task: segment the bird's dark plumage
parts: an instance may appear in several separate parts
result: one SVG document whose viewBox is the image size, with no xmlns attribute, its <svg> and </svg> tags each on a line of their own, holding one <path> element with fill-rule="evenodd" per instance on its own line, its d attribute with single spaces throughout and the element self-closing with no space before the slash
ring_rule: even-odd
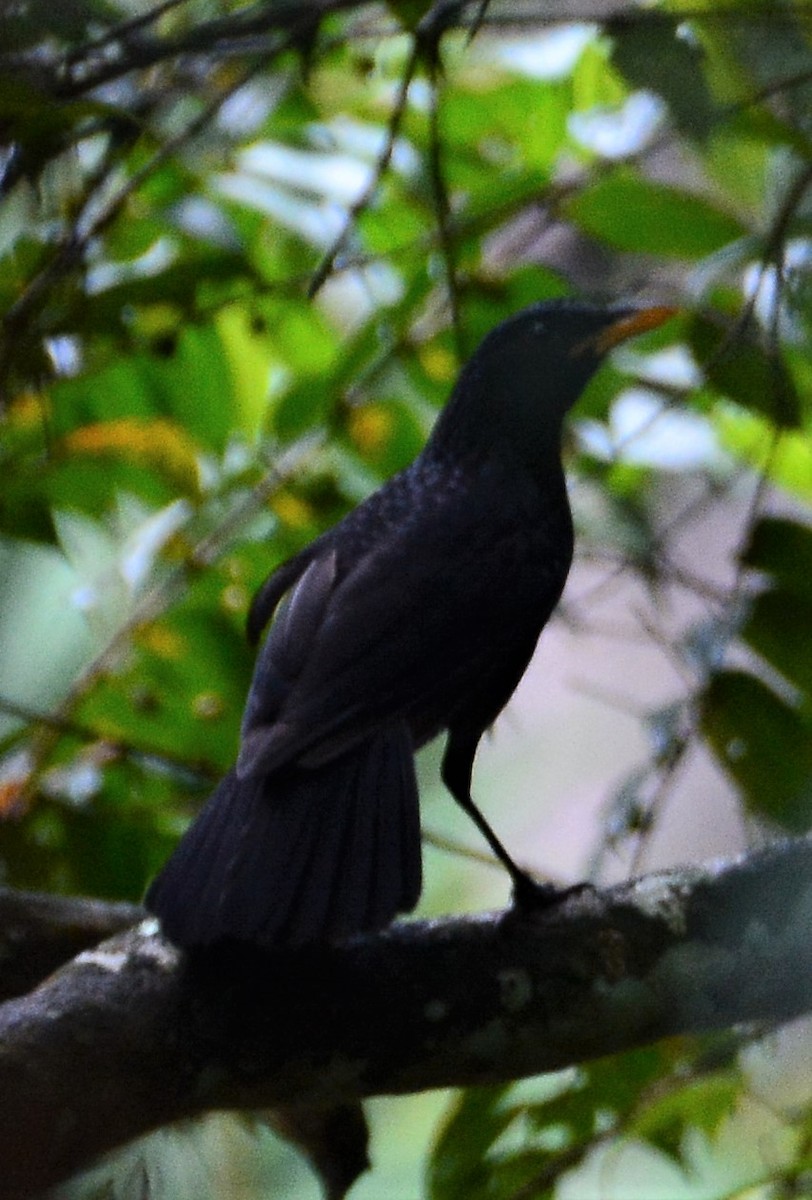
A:
<svg viewBox="0 0 812 1200">
<path fill-rule="evenodd" d="M 561 421 L 612 344 L 666 319 L 668 309 L 609 308 L 555 301 L 525 309 L 492 331 L 469 361 L 421 456 L 333 528 L 276 571 L 260 589 L 249 614 L 249 634 L 256 639 L 270 621 L 248 698 L 237 765 L 220 784 L 147 894 L 147 907 L 160 918 L 168 936 L 182 946 L 203 945 L 229 938 L 265 945 L 294 945 L 381 927 L 416 904 L 420 889 L 420 832 L 412 751 L 446 728 L 450 732 L 442 776 L 521 885 L 523 879 L 472 804 L 469 781 L 478 740 L 511 697 L 564 586 L 572 555 L 572 526 L 560 456 Z"/>
</svg>

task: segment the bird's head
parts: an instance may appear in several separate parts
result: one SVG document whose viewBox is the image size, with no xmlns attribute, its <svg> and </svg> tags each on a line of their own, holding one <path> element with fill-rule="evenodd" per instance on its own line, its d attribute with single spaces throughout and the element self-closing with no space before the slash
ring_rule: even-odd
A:
<svg viewBox="0 0 812 1200">
<path fill-rule="evenodd" d="M 481 448 L 485 453 L 501 445 L 510 453 L 533 463 L 559 453 L 562 420 L 610 350 L 630 337 L 661 325 L 675 310 L 665 307 L 604 306 L 571 300 L 537 302 L 507 319 L 488 333 L 460 375 L 452 395 L 435 428 L 431 441 L 435 449 L 466 453 Z"/>
</svg>

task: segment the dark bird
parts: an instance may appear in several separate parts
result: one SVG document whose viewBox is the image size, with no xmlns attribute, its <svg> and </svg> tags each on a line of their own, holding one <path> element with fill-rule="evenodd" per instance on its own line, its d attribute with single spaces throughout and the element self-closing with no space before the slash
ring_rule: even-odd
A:
<svg viewBox="0 0 812 1200">
<path fill-rule="evenodd" d="M 573 301 L 537 302 L 489 332 L 465 368 L 421 455 L 330 530 L 272 573 L 254 599 L 247 624 L 254 641 L 270 621 L 248 696 L 236 766 L 220 783 L 147 893 L 146 904 L 171 940 L 185 948 L 231 939 L 262 945 L 298 945 L 380 928 L 416 905 L 421 887 L 421 846 L 414 750 L 448 729 L 441 778 L 511 874 L 518 903 L 548 903 L 555 889 L 535 882 L 515 865 L 471 799 L 471 775 L 478 742 L 508 701 L 530 661 L 541 632 L 560 597 L 572 560 L 573 532 L 560 451 L 562 420 L 610 349 L 628 337 L 661 324 L 673 311 L 665 308 L 601 307 Z"/>
</svg>

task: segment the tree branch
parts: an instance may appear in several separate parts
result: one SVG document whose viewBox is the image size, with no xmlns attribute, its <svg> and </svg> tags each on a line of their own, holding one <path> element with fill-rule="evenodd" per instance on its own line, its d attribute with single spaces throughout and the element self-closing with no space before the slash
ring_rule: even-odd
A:
<svg viewBox="0 0 812 1200">
<path fill-rule="evenodd" d="M 130 927 L 146 914 L 138 905 L 22 892 L 0 887 L 0 1002 L 23 995 L 76 955 L 109 937 Z"/>
<path fill-rule="evenodd" d="M 149 34 L 143 31 L 161 11 L 163 5 L 139 22 L 125 22 L 84 45 L 74 47 L 65 55 L 44 53 L 41 47 L 0 56 L 3 66 L 57 100 L 73 99 L 137 70 L 143 70 L 185 56 L 222 57 L 227 53 L 254 54 L 258 49 L 263 57 L 278 47 L 272 42 L 259 44 L 264 35 L 279 35 L 281 45 L 310 36 L 325 18 L 345 11 L 362 10 L 370 5 L 368 0 L 296 0 L 290 3 L 255 3 L 224 16 L 193 24 L 177 35 Z"/>
<path fill-rule="evenodd" d="M 235 949 L 187 959 L 166 943 L 150 920 L 77 957 L 35 992 L 0 1008 L 0 1198 L 23 1200 L 76 1171 L 101 1153 L 169 1121 L 215 1109 L 330 1105 L 368 1095 L 508 1080 L 559 1068 L 670 1035 L 716 1029 L 743 1022 L 782 1021 L 812 1008 L 812 838 L 781 844 L 732 864 L 656 874 L 603 892 L 582 891 L 552 910 L 529 917 L 511 913 L 403 925 L 338 947 L 261 955 Z"/>
</svg>

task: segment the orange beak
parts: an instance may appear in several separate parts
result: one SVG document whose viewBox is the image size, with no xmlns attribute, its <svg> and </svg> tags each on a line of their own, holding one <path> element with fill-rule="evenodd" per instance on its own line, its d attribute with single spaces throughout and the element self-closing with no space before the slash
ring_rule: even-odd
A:
<svg viewBox="0 0 812 1200">
<path fill-rule="evenodd" d="M 614 347 L 632 337 L 659 327 L 678 312 L 677 308 L 668 306 L 655 306 L 634 312 L 630 315 L 623 317 L 599 333 L 591 346 L 600 354 L 606 353 Z"/>
</svg>

